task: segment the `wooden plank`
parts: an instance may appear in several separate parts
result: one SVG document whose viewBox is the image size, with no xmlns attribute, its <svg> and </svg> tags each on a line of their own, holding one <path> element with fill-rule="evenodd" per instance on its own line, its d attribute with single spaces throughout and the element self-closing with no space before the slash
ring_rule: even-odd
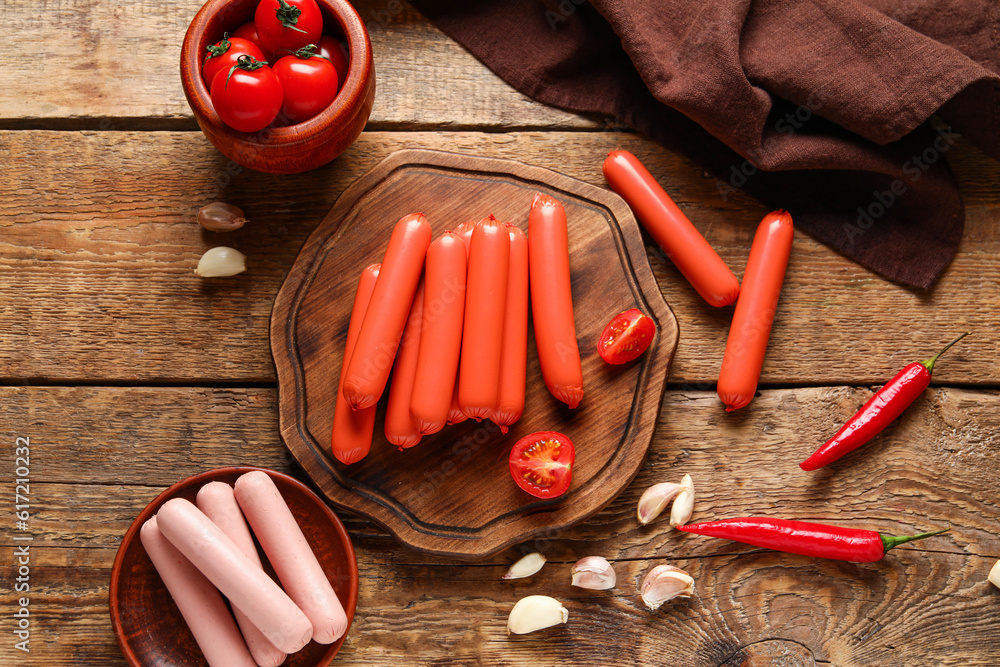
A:
<svg viewBox="0 0 1000 667">
<path fill-rule="evenodd" d="M 633 151 L 646 163 L 739 276 L 742 272 L 756 224 L 766 211 L 759 203 L 738 192 L 721 197 L 716 183 L 692 163 L 634 135 L 615 133 L 367 133 L 345 154 L 323 169 L 286 178 L 232 169 L 199 133 L 0 132 L 0 178 L 11 194 L 0 205 L 0 375 L 3 382 L 273 383 L 275 374 L 267 344 L 270 305 L 299 248 L 343 189 L 391 152 L 403 148 L 432 148 L 526 161 L 604 186 L 599 167 L 607 150 L 620 146 Z M 947 354 L 935 373 L 935 382 L 996 385 L 1000 366 L 992 338 L 1000 290 L 1000 165 L 964 143 L 951 154 L 969 206 L 966 233 L 960 252 L 940 283 L 927 294 L 890 284 L 801 233 L 797 237 L 761 380 L 765 384 L 881 384 L 908 362 L 927 358 L 961 330 L 975 333 Z M 647 251 L 662 292 L 678 318 L 682 335 L 669 380 L 676 385 L 707 390 L 715 383 L 732 310 L 707 307 L 647 236 Z M 203 281 L 191 273 L 200 255 L 211 246 L 232 244 L 249 256 L 250 271 L 235 278 Z M 252 222 L 231 235 L 205 233 L 194 221 L 199 206 L 220 198 L 244 207 Z M 64 156 L 72 154 L 77 167 L 67 170 Z"/>
<path fill-rule="evenodd" d="M 70 0 L 40 9 L 23 2 L 6 7 L 8 21 L 18 26 L 18 48 L 0 52 L 0 69 L 4 74 L 5 95 L 0 100 L 0 127 L 85 128 L 107 130 L 146 129 L 198 129 L 179 83 L 178 65 L 181 45 L 189 23 L 202 4 L 202 0 L 139 1 L 116 5 L 79 0 Z M 599 122 L 533 102 L 510 87 L 408 5 L 397 0 L 364 0 L 354 3 L 370 32 L 377 75 L 377 95 L 371 118 L 372 127 L 481 127 L 598 128 Z M 430 89 L 442 94 L 423 94 Z"/>
<path fill-rule="evenodd" d="M 723 665 L 780 653 L 803 660 L 839 665 L 912 664 L 990 665 L 999 662 L 997 592 L 985 579 L 1000 550 L 993 517 L 997 516 L 996 465 L 991 462 L 1000 429 L 1000 392 L 933 388 L 883 437 L 828 471 L 808 476 L 795 463 L 870 394 L 865 388 L 820 387 L 765 391 L 745 414 L 724 415 L 711 392 L 667 391 L 652 452 L 635 482 L 604 510 L 578 526 L 534 540 L 478 564 L 461 564 L 408 551 L 364 519 L 345 517 L 357 550 L 361 580 L 358 617 L 337 664 L 483 664 L 534 665 L 541 660 L 580 664 L 619 664 L 626 645 L 635 664 Z M 120 537 L 142 506 L 169 483 L 206 468 L 243 462 L 288 470 L 276 430 L 274 389 L 238 391 L 185 388 L 50 388 L 3 388 L 0 423 L 7 438 L 30 436 L 32 461 L 31 573 L 32 655 L 16 662 L 12 641 L 0 644 L 0 665 L 124 665 L 113 639 L 106 605 L 110 567 Z M 639 528 L 634 517 L 636 499 L 648 484 L 677 478 L 691 472 L 696 485 L 695 519 L 755 514 L 817 520 L 902 533 L 951 524 L 951 533 L 896 549 L 879 564 L 849 564 L 798 557 L 669 531 L 663 520 Z M 561 599 L 571 612 L 568 626 L 528 637 L 505 637 L 505 618 L 514 601 L 527 594 L 549 594 Z M 696 580 L 696 596 L 648 613 L 635 596 L 645 571 L 663 561 L 685 568 Z M 614 561 L 619 583 L 614 591 L 590 592 L 569 587 L 569 565 L 584 555 L 603 555 Z M 537 550 L 550 562 L 533 578 L 503 583 L 498 578 L 520 553 Z M 0 536 L 5 558 L 0 567 L 4 581 L 14 581 L 12 529 Z M 142 447 L 121 458 L 107 454 L 125 443 L 112 439 L 120 431 Z M 7 611 L 16 604 L 12 590 L 2 591 L 0 605 Z M 10 506 L 13 488 L 0 487 L 0 501 Z M 95 433 L 104 447 L 86 436 Z"/>
</svg>

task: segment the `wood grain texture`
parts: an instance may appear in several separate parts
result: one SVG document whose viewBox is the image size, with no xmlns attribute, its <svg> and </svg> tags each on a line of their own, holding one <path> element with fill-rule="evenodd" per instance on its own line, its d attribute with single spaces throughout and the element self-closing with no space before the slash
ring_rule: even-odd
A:
<svg viewBox="0 0 1000 667">
<path fill-rule="evenodd" d="M 677 323 L 661 295 L 648 264 L 637 223 L 624 202 L 607 191 L 557 173 L 516 162 L 435 151 L 408 150 L 394 153 L 353 184 L 340 199 L 303 247 L 277 297 L 272 315 L 271 344 L 279 377 L 280 427 L 285 443 L 328 498 L 341 507 L 366 515 L 390 530 L 403 543 L 421 551 L 469 559 L 482 558 L 529 537 L 576 523 L 606 505 L 633 477 L 648 450 L 678 335 Z M 436 236 L 468 220 L 480 220 L 490 214 L 525 231 L 532 199 L 539 192 L 557 198 L 566 209 L 575 325 L 586 382 L 582 404 L 571 411 L 549 394 L 542 379 L 530 324 L 524 416 L 504 436 L 492 422 L 466 422 L 422 439 L 418 445 L 401 452 L 386 440 L 380 413 L 369 455 L 351 466 L 340 465 L 329 450 L 341 363 L 358 277 L 364 267 L 381 260 L 396 221 L 416 211 L 424 212 Z M 572 485 L 564 497 L 540 502 L 507 483 L 485 496 L 477 490 L 482 479 L 507 479 L 509 447 L 520 438 L 537 431 L 559 431 L 577 443 L 590 439 L 590 446 L 577 446 Z M 639 363 L 613 369 L 597 355 L 597 341 L 610 317 L 629 308 L 639 308 L 657 324 L 656 338 Z"/>
<path fill-rule="evenodd" d="M 1000 428 L 1000 392 L 934 387 L 882 437 L 817 476 L 800 472 L 796 461 L 870 395 L 869 389 L 829 387 L 767 390 L 756 401 L 763 409 L 737 416 L 722 413 L 712 392 L 667 390 L 653 449 L 635 481 L 611 505 L 580 525 L 536 539 L 469 567 L 405 549 L 366 520 L 342 514 L 356 548 L 360 572 L 359 610 L 337 665 L 464 664 L 526 666 L 559 661 L 569 664 L 623 664 L 623 646 L 629 646 L 628 663 L 701 665 L 829 664 L 846 667 L 893 664 L 990 665 L 1000 662 L 998 592 L 985 578 L 1000 553 L 994 453 Z M 33 628 L 31 661 L 18 660 L 10 641 L 0 645 L 0 664 L 122 666 L 107 611 L 109 570 L 122 534 L 141 509 L 165 487 L 194 471 L 242 462 L 294 470 L 276 436 L 276 390 L 209 390 L 193 388 L 51 388 L 0 389 L 0 423 L 4 432 L 32 437 L 31 602 Z M 635 521 L 635 503 L 648 484 L 676 479 L 691 472 L 696 484 L 695 519 L 757 514 L 824 521 L 901 533 L 951 524 L 951 533 L 896 549 L 879 564 L 847 564 L 774 553 L 744 545 L 670 532 L 661 520 L 642 528 Z M 503 626 L 514 601 L 527 594 L 549 594 L 561 599 L 570 611 L 569 625 L 534 635 L 507 639 Z M 648 613 L 635 594 L 647 569 L 663 561 L 685 568 L 696 580 L 696 597 Z M 598 554 L 613 560 L 620 584 L 614 591 L 590 592 L 569 587 L 569 566 L 582 556 Z M 144 448 L 127 463 L 80 434 L 124 430 Z M 543 551 L 550 562 L 533 578 L 503 583 L 499 578 L 522 551 Z M 0 608 L 12 609 L 13 591 L 0 591 Z M 10 560 L 0 563 L 3 579 L 14 580 Z M 0 502 L 11 505 L 13 488 L 2 486 Z M 2 533 L 0 544 L 12 553 L 11 531 Z"/>
<path fill-rule="evenodd" d="M 431 148 L 521 160 L 604 187 L 600 166 L 607 150 L 622 146 L 638 155 L 739 277 L 742 273 L 754 230 L 766 209 L 739 192 L 720 195 L 716 183 L 693 164 L 634 135 L 615 133 L 365 133 L 342 157 L 316 171 L 287 178 L 247 172 L 226 160 L 196 133 L 0 132 L 0 178 L 12 196 L 0 200 L 0 289 L 6 297 L 0 307 L 0 376 L 7 382 L 275 382 L 267 343 L 269 308 L 300 247 L 346 186 L 390 153 L 401 148 Z M 762 387 L 786 384 L 881 384 L 908 362 L 927 358 L 962 330 L 974 332 L 937 366 L 933 382 L 996 385 L 1000 367 L 993 332 L 1000 284 L 1000 164 L 962 143 L 952 153 L 968 208 L 965 237 L 956 258 L 934 290 L 922 293 L 890 284 L 801 233 L 797 236 L 761 379 Z M 686 388 L 709 389 L 716 381 L 732 310 L 707 307 L 648 236 L 643 237 L 660 290 L 681 322 L 681 338 L 670 381 Z M 215 245 L 233 245 L 249 256 L 249 272 L 234 278 L 204 281 L 192 274 L 200 254 Z M 230 235 L 205 232 L 194 222 L 198 208 L 218 198 L 242 206 L 252 223 Z M 72 153 L 78 167 L 66 170 L 60 160 Z"/>
<path fill-rule="evenodd" d="M 65 127 L 107 130 L 146 129 L 198 129 L 181 87 L 179 68 L 181 44 L 189 24 L 202 4 L 202 0 L 143 1 L 116 5 L 90 0 L 68 0 L 41 12 L 27 3 L 9 3 L 6 20 L 18 26 L 18 48 L 0 52 L 0 63 L 5 93 L 0 102 L 0 127 Z M 516 92 L 404 2 L 397 0 L 363 0 L 353 3 L 366 24 L 372 43 L 378 91 L 371 117 L 372 127 L 414 128 L 419 127 L 461 128 L 476 127 L 595 128 L 600 123 L 536 103 Z M 448 95 L 427 95 L 425 91 L 438 89 L 445 80 L 449 88 Z M 35 58 L 24 58 L 25 53 L 42 54 Z"/>
</svg>

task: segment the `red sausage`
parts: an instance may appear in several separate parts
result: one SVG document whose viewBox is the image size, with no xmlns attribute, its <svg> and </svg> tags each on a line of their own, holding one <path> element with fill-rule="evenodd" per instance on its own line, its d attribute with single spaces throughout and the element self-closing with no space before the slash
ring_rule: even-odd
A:
<svg viewBox="0 0 1000 667">
<path fill-rule="evenodd" d="M 357 462 L 366 456 L 370 449 L 373 433 L 375 417 L 375 406 L 353 410 L 343 393 L 343 386 L 347 368 L 353 353 L 362 323 L 368 308 L 381 264 L 372 264 L 362 271 L 351 313 L 339 382 L 331 440 L 332 452 L 337 459 L 346 464 Z"/>
<path fill-rule="evenodd" d="M 529 295 L 528 245 L 526 236 L 520 228 L 508 223 L 506 227 L 509 235 L 510 250 L 501 360 L 501 369 L 496 412 L 490 417 L 505 435 L 510 426 L 520 419 L 524 409 L 525 397 Z"/>
<path fill-rule="evenodd" d="M 163 503 L 157 514 L 157 525 L 165 537 L 226 596 L 232 605 L 244 612 L 253 624 L 279 649 L 287 653 L 294 653 L 307 644 L 313 636 L 313 626 L 303 612 L 275 582 L 259 567 L 250 561 L 230 538 L 187 499 L 175 498 Z"/>
<path fill-rule="evenodd" d="M 457 424 L 467 420 L 468 416 L 463 413 L 459 401 L 459 385 L 460 373 L 457 374 L 447 418 L 447 425 Z"/>
<path fill-rule="evenodd" d="M 722 363 L 717 387 L 718 395 L 730 412 L 748 405 L 754 397 L 780 295 L 793 240 L 793 225 L 791 217 L 787 212 L 780 210 L 766 215 L 757 229 L 744 274 L 742 288 L 735 310 Z"/>
<path fill-rule="evenodd" d="M 635 156 L 623 149 L 609 152 L 603 166 L 603 173 L 611 188 L 625 200 L 638 219 L 694 288 L 710 305 L 719 307 L 728 305 L 736 301 L 740 291 L 740 285 L 734 274 Z"/>
<path fill-rule="evenodd" d="M 434 434 L 445 426 L 458 373 L 464 320 L 467 261 L 466 247 L 461 237 L 453 233 L 445 233 L 431 243 L 426 256 L 423 319 L 418 358 L 409 410 L 414 422 L 422 434 Z"/>
<path fill-rule="evenodd" d="M 355 410 L 375 405 L 384 391 L 422 270 L 426 251 L 431 241 L 431 227 L 422 213 L 406 215 L 396 225 L 392 233 L 366 314 L 349 364 L 343 386 L 343 394 Z"/>
<path fill-rule="evenodd" d="M 393 370 L 385 419 L 384 430 L 386 438 L 389 442 L 401 448 L 408 448 L 417 445 L 422 437 L 420 431 L 410 412 L 410 405 L 420 343 L 422 336 L 422 322 L 425 286 L 421 281 L 413 301 Z"/>
<path fill-rule="evenodd" d="M 262 567 L 254 542 L 241 511 L 237 503 L 233 489 L 230 485 L 222 482 L 210 482 L 202 487 L 197 493 L 196 506 L 233 541 L 250 561 Z M 257 627 L 253 625 L 243 612 L 234 607 L 233 614 L 254 660 L 259 667 L 277 667 L 285 661 L 286 654 L 274 646 Z"/>
<path fill-rule="evenodd" d="M 147 553 L 204 655 L 210 667 L 257 667 L 220 593 L 197 568 L 174 547 L 161 533 L 155 516 L 144 523 L 140 530 L 140 539 Z"/>
<path fill-rule="evenodd" d="M 528 236 L 530 291 L 535 336 L 541 370 L 545 383 L 552 395 L 572 408 L 577 407 L 583 398 L 583 386 L 582 369 L 574 323 L 569 260 L 567 219 L 563 206 L 550 196 L 539 193 L 534 197 L 530 210 Z"/>
<path fill-rule="evenodd" d="M 469 417 L 462 412 L 459 402 L 459 371 L 456 375 L 451 402 L 447 418 L 447 425 L 457 424 L 467 420 Z M 471 247 L 471 237 L 477 223 L 472 221 L 465 221 L 453 230 L 453 233 L 461 237 L 465 245 L 467 260 Z"/>
<path fill-rule="evenodd" d="M 263 550 L 287 593 L 307 616 L 313 627 L 312 639 L 321 644 L 330 644 L 346 634 L 348 623 L 342 604 L 299 526 L 272 479 L 264 472 L 255 471 L 242 475 L 235 483 L 235 495 Z"/>
<path fill-rule="evenodd" d="M 472 235 L 477 223 L 473 221 L 466 221 L 457 226 L 452 232 L 460 237 L 463 241 L 465 245 L 467 258 L 471 248 L 471 241 Z M 484 222 L 490 219 L 488 217 L 479 222 Z"/>
<path fill-rule="evenodd" d="M 469 257 L 465 312 L 459 378 L 459 405 L 462 412 L 478 421 L 491 416 L 496 408 L 500 375 L 500 362 L 510 246 L 508 233 L 504 225 L 491 216 L 487 220 L 480 222 L 473 231 Z"/>
</svg>

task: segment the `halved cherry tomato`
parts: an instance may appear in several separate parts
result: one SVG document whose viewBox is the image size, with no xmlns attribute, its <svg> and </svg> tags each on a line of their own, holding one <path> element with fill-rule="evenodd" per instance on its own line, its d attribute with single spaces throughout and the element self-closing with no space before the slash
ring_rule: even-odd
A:
<svg viewBox="0 0 1000 667">
<path fill-rule="evenodd" d="M 637 309 L 633 308 L 616 315 L 605 328 L 599 340 L 597 348 L 600 355 L 606 362 L 617 365 L 626 363 L 639 357 L 649 346 L 656 332 L 654 321 Z"/>
<path fill-rule="evenodd" d="M 261 0 L 255 11 L 254 21 L 262 49 L 278 57 L 297 50 L 309 44 L 316 44 L 321 38 L 323 22 L 321 11 L 315 0 Z"/>
<path fill-rule="evenodd" d="M 210 87 L 219 71 L 229 71 L 237 62 L 240 55 L 249 55 L 258 61 L 264 61 L 265 57 L 261 50 L 251 41 L 235 36 L 225 37 L 218 43 L 206 47 L 208 54 L 204 60 L 202 73 L 206 85 Z"/>
<path fill-rule="evenodd" d="M 575 458 L 575 447 L 566 435 L 556 432 L 538 432 L 521 438 L 512 448 L 509 458 L 509 464 L 512 477 L 520 488 L 535 497 L 546 499 L 557 497 L 568 491 L 572 478 L 572 469 Z"/>
</svg>

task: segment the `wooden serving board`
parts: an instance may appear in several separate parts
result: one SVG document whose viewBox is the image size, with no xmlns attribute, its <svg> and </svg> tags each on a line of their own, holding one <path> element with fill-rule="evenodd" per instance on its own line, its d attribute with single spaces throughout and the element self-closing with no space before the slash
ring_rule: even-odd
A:
<svg viewBox="0 0 1000 667">
<path fill-rule="evenodd" d="M 397 151 L 348 187 L 304 245 L 279 292 L 271 316 L 270 339 L 278 376 L 280 429 L 287 447 L 327 498 L 337 506 L 369 517 L 417 551 L 467 559 L 483 558 L 540 534 L 548 536 L 597 512 L 627 486 L 637 472 L 649 447 L 678 338 L 678 326 L 654 279 L 636 221 L 624 201 L 610 191 L 544 169 L 509 160 L 482 158 L 428 150 Z M 346 467 L 330 455 L 331 428 L 346 332 L 358 278 L 363 267 L 382 259 L 394 223 L 406 214 L 420 210 L 428 217 L 436 236 L 466 220 L 478 220 L 491 213 L 526 230 L 531 197 L 540 190 L 560 200 L 567 210 L 576 325 L 583 366 L 585 398 L 579 407 L 571 411 L 548 394 L 541 377 L 531 332 L 529 336 L 526 407 L 522 418 L 505 437 L 492 423 L 471 421 L 448 427 L 404 452 L 387 443 L 382 432 L 385 396 L 381 402 L 371 452 L 364 460 Z M 542 502 L 519 490 L 510 477 L 507 460 L 511 445 L 524 435 L 541 430 L 562 431 L 574 441 L 577 454 L 571 489 L 561 498 Z M 658 332 L 649 350 L 637 361 L 623 366 L 606 365 L 596 352 L 596 343 L 606 323 L 617 313 L 635 306 L 656 320 Z"/>
</svg>

